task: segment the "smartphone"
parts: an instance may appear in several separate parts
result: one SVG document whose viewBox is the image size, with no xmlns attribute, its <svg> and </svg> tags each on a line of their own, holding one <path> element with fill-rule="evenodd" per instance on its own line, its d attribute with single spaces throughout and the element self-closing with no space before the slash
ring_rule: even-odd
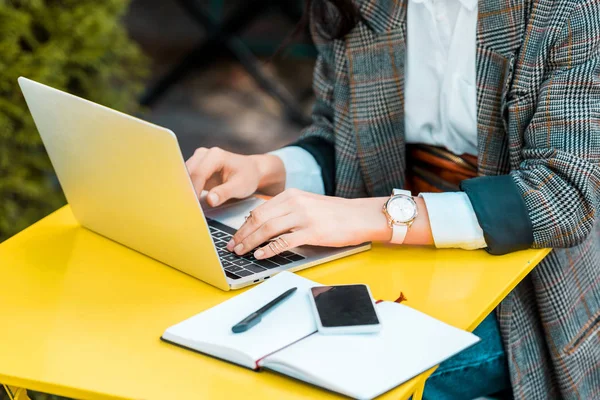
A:
<svg viewBox="0 0 600 400">
<path fill-rule="evenodd" d="M 344 334 L 375 333 L 381 330 L 381 323 L 371 294 L 367 285 L 361 284 L 351 285 L 319 286 L 311 288 L 309 295 L 319 332 L 325 334 Z"/>
</svg>

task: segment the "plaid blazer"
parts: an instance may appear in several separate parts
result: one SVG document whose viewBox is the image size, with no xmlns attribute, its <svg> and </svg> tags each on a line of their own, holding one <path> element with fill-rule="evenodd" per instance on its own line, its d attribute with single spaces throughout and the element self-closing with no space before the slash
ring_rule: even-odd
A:
<svg viewBox="0 0 600 400">
<path fill-rule="evenodd" d="M 477 33 L 477 59 L 476 76 L 479 177 L 463 182 L 462 187 L 470 197 L 491 253 L 500 254 L 528 247 L 554 249 L 498 307 L 498 317 L 508 357 L 514 397 L 521 399 L 600 399 L 600 224 L 597 217 L 600 207 L 600 7 L 598 0 L 480 0 Z M 404 99 L 404 62 L 406 47 L 406 0 L 356 0 L 363 20 L 342 40 L 325 41 L 313 32 L 320 53 L 314 75 L 314 86 L 317 96 L 311 125 L 296 144 L 311 152 L 322 166 L 326 192 L 345 197 L 388 196 L 393 187 L 402 187 L 405 177 Z"/>
</svg>

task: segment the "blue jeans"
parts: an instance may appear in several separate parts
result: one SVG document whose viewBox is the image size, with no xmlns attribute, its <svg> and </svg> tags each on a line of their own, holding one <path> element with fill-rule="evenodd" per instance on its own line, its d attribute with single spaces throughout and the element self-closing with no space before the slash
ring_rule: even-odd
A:
<svg viewBox="0 0 600 400">
<path fill-rule="evenodd" d="M 511 394 L 507 362 L 495 313 L 494 311 L 472 332 L 482 339 L 477 344 L 442 363 L 426 382 L 423 399 L 428 400 L 467 400 L 490 395 L 505 391 Z"/>
</svg>

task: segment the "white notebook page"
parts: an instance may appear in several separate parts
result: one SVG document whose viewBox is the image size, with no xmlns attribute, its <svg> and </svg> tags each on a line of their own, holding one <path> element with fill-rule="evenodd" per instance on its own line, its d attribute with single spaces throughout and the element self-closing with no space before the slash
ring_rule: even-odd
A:
<svg viewBox="0 0 600 400">
<path fill-rule="evenodd" d="M 184 346 L 253 368 L 255 361 L 296 341 L 316 331 L 316 327 L 309 303 L 308 292 L 310 287 L 319 286 L 314 282 L 289 272 L 281 272 L 269 280 L 223 303 L 167 329 L 162 338 Z M 231 331 L 231 327 L 293 286 L 298 287 L 297 291 L 265 316 L 261 322 L 246 332 L 235 334 Z M 246 354 L 248 361 L 232 355 L 233 352 Z"/>
<path fill-rule="evenodd" d="M 479 341 L 475 335 L 455 328 L 404 305 L 388 302 L 384 302 L 377 305 L 383 328 L 378 334 L 348 335 L 324 335 L 316 333 L 303 340 L 269 356 L 261 362 L 262 366 L 283 373 L 294 371 L 293 376 L 354 398 L 369 399 L 384 393 Z"/>
</svg>

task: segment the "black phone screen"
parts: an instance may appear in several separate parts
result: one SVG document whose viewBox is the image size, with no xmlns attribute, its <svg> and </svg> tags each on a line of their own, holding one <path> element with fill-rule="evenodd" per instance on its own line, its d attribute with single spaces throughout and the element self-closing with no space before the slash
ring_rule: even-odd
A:
<svg viewBox="0 0 600 400">
<path fill-rule="evenodd" d="M 311 295 L 313 296 L 321 323 L 323 327 L 338 327 L 364 325 L 375 325 L 379 323 L 372 299 L 365 285 L 342 285 L 338 286 L 327 286 L 315 287 L 311 289 Z"/>
</svg>

